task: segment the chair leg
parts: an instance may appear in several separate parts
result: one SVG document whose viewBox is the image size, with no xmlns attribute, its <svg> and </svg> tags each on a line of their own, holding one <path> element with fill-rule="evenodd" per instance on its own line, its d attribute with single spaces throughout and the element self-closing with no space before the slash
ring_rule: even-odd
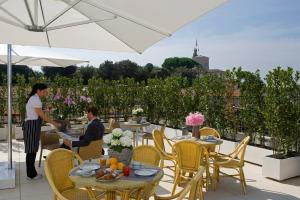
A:
<svg viewBox="0 0 300 200">
<path fill-rule="evenodd" d="M 148 139 L 146 139 L 146 143 L 148 146 Z"/>
<path fill-rule="evenodd" d="M 142 145 L 144 145 L 144 138 L 142 138 Z"/>
<path fill-rule="evenodd" d="M 215 191 L 216 187 L 219 177 L 218 178 L 219 175 L 219 170 L 217 165 L 214 165 L 213 171 L 214 169 L 213 176 L 213 188 Z"/>
<path fill-rule="evenodd" d="M 242 188 L 243 194 L 244 196 L 246 193 L 246 183 L 244 173 L 242 168 L 240 168 L 239 171 L 240 176 L 240 180 Z"/>
<path fill-rule="evenodd" d="M 198 184 L 199 190 L 199 199 L 202 200 L 204 199 L 203 190 L 202 191 L 203 186 L 203 182 L 202 177 L 199 182 L 199 186 Z"/>
<path fill-rule="evenodd" d="M 174 181 L 174 185 L 172 191 L 172 195 L 174 195 L 176 190 L 177 185 L 180 179 L 181 173 L 180 174 L 180 169 L 178 169 L 176 173 L 176 175 Z"/>
<path fill-rule="evenodd" d="M 206 168 L 206 178 L 205 176 L 206 180 L 206 185 L 205 183 L 206 192 L 209 188 L 210 183 L 211 185 L 211 178 L 209 168 L 209 163 L 207 163 Z"/>
<path fill-rule="evenodd" d="M 39 161 L 39 165 L 37 166 L 41 167 L 41 162 L 42 156 L 43 148 L 41 148 L 40 153 Z"/>
</svg>

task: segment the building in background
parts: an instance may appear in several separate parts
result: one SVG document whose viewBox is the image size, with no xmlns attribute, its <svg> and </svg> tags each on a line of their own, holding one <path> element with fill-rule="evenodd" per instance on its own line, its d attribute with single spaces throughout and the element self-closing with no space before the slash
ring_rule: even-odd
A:
<svg viewBox="0 0 300 200">
<path fill-rule="evenodd" d="M 198 63 L 202 66 L 204 70 L 209 71 L 209 57 L 201 55 L 199 55 L 199 50 L 197 40 L 196 41 L 196 46 L 195 46 L 193 54 L 192 59 Z"/>
</svg>

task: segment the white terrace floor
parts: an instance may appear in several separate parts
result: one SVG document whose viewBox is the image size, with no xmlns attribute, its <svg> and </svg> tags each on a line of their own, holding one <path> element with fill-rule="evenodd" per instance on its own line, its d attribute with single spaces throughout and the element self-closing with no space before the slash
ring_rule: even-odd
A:
<svg viewBox="0 0 300 200">
<path fill-rule="evenodd" d="M 236 200 L 240 199 L 255 200 L 300 200 L 300 177 L 292 179 L 282 182 L 278 182 L 262 177 L 261 172 L 261 167 L 250 164 L 246 164 L 245 169 L 245 174 L 247 181 L 247 193 L 244 197 L 241 193 L 239 182 L 229 178 L 221 178 L 216 191 L 210 190 L 204 193 L 204 199 L 209 200 L 215 200 L 219 199 L 226 200 Z M 17 141 L 13 140 L 13 160 L 16 161 L 16 189 L 10 189 L 0 190 L 0 200 L 53 200 L 53 195 L 45 176 L 40 180 L 32 181 L 26 180 L 25 161 L 25 155 L 23 152 L 24 146 L 22 141 Z M 172 187 L 172 179 L 173 179 L 171 171 L 165 169 L 165 175 L 157 191 L 158 194 L 165 195 L 169 194 Z M 7 161 L 7 143 L 0 143 L 0 161 Z M 42 165 L 41 169 L 37 167 L 40 172 L 44 174 Z"/>
</svg>

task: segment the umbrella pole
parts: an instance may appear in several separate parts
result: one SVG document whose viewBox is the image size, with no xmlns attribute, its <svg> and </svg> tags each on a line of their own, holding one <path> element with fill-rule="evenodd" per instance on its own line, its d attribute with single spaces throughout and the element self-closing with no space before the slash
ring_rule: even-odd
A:
<svg viewBox="0 0 300 200">
<path fill-rule="evenodd" d="M 11 57 L 12 51 L 12 45 L 8 43 L 7 48 L 7 84 L 8 88 L 7 101 L 7 106 L 8 126 L 8 167 L 10 169 L 12 169 L 13 165 L 12 167 L 12 55 Z"/>
</svg>

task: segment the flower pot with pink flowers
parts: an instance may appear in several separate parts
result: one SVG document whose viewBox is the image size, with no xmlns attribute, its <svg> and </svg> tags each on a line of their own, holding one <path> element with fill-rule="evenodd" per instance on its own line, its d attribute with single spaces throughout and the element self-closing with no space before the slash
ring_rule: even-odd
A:
<svg viewBox="0 0 300 200">
<path fill-rule="evenodd" d="M 205 119 L 203 114 L 198 112 L 194 112 L 196 113 L 190 113 L 186 118 L 186 125 L 188 126 L 192 126 L 192 136 L 198 138 L 200 138 L 200 134 L 199 129 L 201 125 L 203 125 Z"/>
</svg>

